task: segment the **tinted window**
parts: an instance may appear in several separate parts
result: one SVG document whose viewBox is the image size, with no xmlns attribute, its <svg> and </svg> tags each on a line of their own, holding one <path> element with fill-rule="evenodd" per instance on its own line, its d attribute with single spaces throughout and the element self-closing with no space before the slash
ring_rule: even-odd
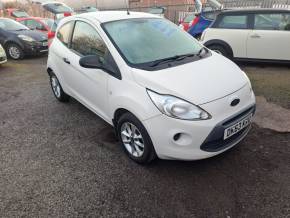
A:
<svg viewBox="0 0 290 218">
<path fill-rule="evenodd" d="M 245 15 L 238 16 L 236 15 L 227 15 L 229 16 L 223 16 L 218 26 L 219 28 L 230 29 L 246 29 L 247 27 L 247 16 Z"/>
<path fill-rule="evenodd" d="M 69 22 L 69 23 L 64 24 L 59 30 L 57 34 L 57 38 L 65 45 L 68 46 L 69 44 L 70 39 L 70 35 L 73 24 L 73 22 Z"/>
<path fill-rule="evenodd" d="M 106 51 L 106 47 L 103 41 L 100 36 L 95 29 L 90 25 L 84 22 L 80 21 L 78 21 L 75 26 L 73 35 L 72 40 L 71 48 L 80 54 L 84 56 L 91 55 L 98 55 L 104 57 Z"/>
<path fill-rule="evenodd" d="M 255 16 L 255 20 L 254 29 L 261 30 L 283 30 L 290 31 L 290 14 L 282 13 L 277 13 L 273 14 L 256 14 Z"/>
</svg>

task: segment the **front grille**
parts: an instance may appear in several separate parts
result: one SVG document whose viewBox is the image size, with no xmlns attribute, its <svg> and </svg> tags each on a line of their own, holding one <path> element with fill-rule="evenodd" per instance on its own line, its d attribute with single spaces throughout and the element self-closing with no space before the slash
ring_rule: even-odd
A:
<svg viewBox="0 0 290 218">
<path fill-rule="evenodd" d="M 237 123 L 252 113 L 253 115 L 255 112 L 255 106 L 253 106 L 237 115 L 230 118 L 224 121 L 217 125 L 209 135 L 205 141 L 201 146 L 200 149 L 209 152 L 217 152 L 231 146 L 235 143 L 240 140 L 246 135 L 250 128 L 250 126 L 242 130 L 229 138 L 225 140 L 224 139 L 224 133 L 225 129 Z"/>
</svg>

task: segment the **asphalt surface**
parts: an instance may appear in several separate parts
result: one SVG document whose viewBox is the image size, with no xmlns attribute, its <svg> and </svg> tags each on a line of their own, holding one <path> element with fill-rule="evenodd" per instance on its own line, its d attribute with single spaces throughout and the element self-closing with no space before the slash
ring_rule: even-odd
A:
<svg viewBox="0 0 290 218">
<path fill-rule="evenodd" d="M 276 217 L 290 217 L 290 134 L 281 134 L 254 126 L 248 137 L 237 147 L 217 157 L 201 161 L 189 162 L 158 160 L 146 167 L 138 165 L 127 158 L 115 138 L 111 127 L 79 103 L 73 100 L 66 104 L 59 103 L 54 97 L 50 89 L 48 77 L 45 71 L 45 58 L 39 58 L 10 63 L 0 68 L 0 217 L 7 217 Z"/>
</svg>

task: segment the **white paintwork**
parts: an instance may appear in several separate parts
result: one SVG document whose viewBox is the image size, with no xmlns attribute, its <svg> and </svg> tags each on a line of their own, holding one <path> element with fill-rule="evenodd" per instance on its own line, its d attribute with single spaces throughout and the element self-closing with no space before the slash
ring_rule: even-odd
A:
<svg viewBox="0 0 290 218">
<path fill-rule="evenodd" d="M 209 28 L 204 31 L 202 38 L 203 39 L 202 43 L 205 43 L 211 40 L 222 40 L 230 45 L 233 51 L 234 57 L 245 58 L 247 58 L 247 40 L 251 30 L 230 29 Z"/>
<path fill-rule="evenodd" d="M 204 44 L 212 40 L 221 40 L 227 43 L 232 49 L 234 58 L 241 58 L 273 60 L 283 60 L 290 61 L 290 31 L 274 30 L 264 30 L 242 29 L 229 29 L 211 28 L 207 28 L 203 33 L 201 39 L 203 40 L 200 42 Z"/>
<path fill-rule="evenodd" d="M 150 14 L 140 13 L 133 13 L 129 16 L 122 12 L 98 12 L 65 18 L 59 26 L 68 21 L 78 19 L 84 20 L 94 26 L 106 44 L 119 68 L 122 75 L 121 81 L 101 70 L 85 69 L 79 66 L 80 57 L 76 55 L 55 38 L 51 46 L 48 59 L 47 67 L 53 70 L 57 76 L 65 92 L 79 101 L 110 124 L 113 125 L 112 120 L 117 109 L 123 108 L 131 112 L 142 122 L 151 138 L 158 157 L 166 159 L 174 159 L 193 160 L 207 158 L 223 152 L 228 149 L 213 153 L 203 151 L 199 148 L 208 135 L 218 123 L 242 111 L 255 103 L 255 98 L 248 78 L 236 65 L 227 59 L 215 53 L 210 57 L 205 59 L 172 68 L 156 71 L 137 70 L 128 66 L 100 26 L 100 23 L 120 19 L 128 19 L 142 17 L 156 17 Z M 153 103 L 147 93 L 146 88 L 165 94 L 177 96 L 201 107 L 212 115 L 212 119 L 201 121 L 190 121 L 175 119 L 162 114 Z M 230 101 L 236 95 L 241 99 L 241 103 L 235 107 L 230 107 Z M 183 141 L 174 142 L 173 135 L 181 131 L 185 136 Z M 62 61 L 63 56 L 68 58 L 71 63 L 70 67 Z"/>
<path fill-rule="evenodd" d="M 0 58 L 3 58 L 4 56 L 5 60 L 4 61 L 0 61 L 0 65 L 6 63 L 7 61 L 6 53 L 2 46 L 1 45 L 0 43 Z"/>
<path fill-rule="evenodd" d="M 249 34 L 249 36 L 247 42 L 247 58 L 264 59 L 287 60 L 290 60 L 290 31 L 272 30 L 252 30 Z"/>
</svg>

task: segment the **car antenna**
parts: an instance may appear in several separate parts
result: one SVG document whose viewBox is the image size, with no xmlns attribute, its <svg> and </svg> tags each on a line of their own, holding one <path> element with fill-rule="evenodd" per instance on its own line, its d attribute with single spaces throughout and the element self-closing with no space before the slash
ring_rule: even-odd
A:
<svg viewBox="0 0 290 218">
<path fill-rule="evenodd" d="M 126 7 L 127 11 L 127 15 L 130 15 L 129 6 L 128 0 L 124 0 L 125 2 Z"/>
</svg>

